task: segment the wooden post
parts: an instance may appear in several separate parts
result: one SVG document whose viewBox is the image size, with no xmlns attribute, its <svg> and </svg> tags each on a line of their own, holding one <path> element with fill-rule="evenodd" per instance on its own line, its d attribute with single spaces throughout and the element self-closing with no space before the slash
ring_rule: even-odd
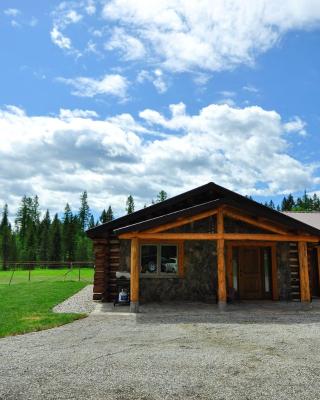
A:
<svg viewBox="0 0 320 400">
<path fill-rule="evenodd" d="M 140 271 L 139 264 L 139 242 L 138 238 L 131 238 L 131 263 L 130 286 L 130 312 L 135 312 L 135 313 L 139 311 L 139 269 Z"/>
<path fill-rule="evenodd" d="M 221 310 L 225 310 L 227 300 L 226 279 L 226 270 L 225 263 L 224 246 L 225 242 L 224 239 L 217 239 L 217 261 L 218 283 L 218 303 Z M 217 234 L 224 234 L 224 220 L 223 213 L 222 209 L 219 209 L 217 215 Z"/>
<path fill-rule="evenodd" d="M 311 299 L 310 294 L 310 284 L 309 279 L 308 262 L 307 243 L 305 242 L 299 242 L 298 245 L 299 262 L 300 282 L 300 294 L 301 302 L 310 302 Z"/>
<path fill-rule="evenodd" d="M 272 269 L 271 273 L 272 279 L 272 299 L 275 300 L 279 300 L 278 287 L 278 273 L 277 260 L 277 256 L 276 252 L 277 248 L 276 244 L 273 244 L 271 247 L 271 261 Z"/>
</svg>

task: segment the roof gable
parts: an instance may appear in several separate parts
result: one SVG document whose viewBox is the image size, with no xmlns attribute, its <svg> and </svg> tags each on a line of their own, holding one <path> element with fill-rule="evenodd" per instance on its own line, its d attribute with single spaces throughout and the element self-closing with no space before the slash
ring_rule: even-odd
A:
<svg viewBox="0 0 320 400">
<path fill-rule="evenodd" d="M 163 217 L 157 221 L 169 220 L 175 217 L 176 212 L 184 213 L 193 212 L 192 207 L 207 207 L 203 205 L 212 201 L 217 201 L 235 205 L 240 209 L 256 217 L 262 217 L 286 226 L 291 229 L 303 230 L 311 234 L 320 235 L 320 230 L 288 216 L 280 212 L 271 209 L 246 197 L 222 187 L 210 181 L 209 183 L 161 202 L 135 212 L 98 226 L 87 231 L 87 235 L 92 238 L 102 238 L 107 236 L 114 231 L 126 227 L 141 223 L 150 223 L 150 220 L 156 220 L 160 217 Z"/>
</svg>

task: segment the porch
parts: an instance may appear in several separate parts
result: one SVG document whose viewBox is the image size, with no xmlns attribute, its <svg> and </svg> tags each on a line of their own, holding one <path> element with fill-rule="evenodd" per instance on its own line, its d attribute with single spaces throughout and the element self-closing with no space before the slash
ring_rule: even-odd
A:
<svg viewBox="0 0 320 400">
<path fill-rule="evenodd" d="M 308 253 L 308 244 L 319 242 L 317 237 L 306 234 L 294 234 L 278 224 L 248 216 L 233 207 L 220 206 L 203 212 L 193 208 L 194 215 L 188 216 L 175 215 L 172 221 L 163 223 L 159 218 L 151 228 L 149 223 L 129 227 L 118 229 L 120 241 L 124 239 L 130 240 L 130 290 L 131 312 L 138 312 L 141 287 L 153 286 L 147 280 L 153 274 L 146 274 L 141 257 L 146 247 L 161 247 L 155 252 L 159 255 L 155 260 L 155 268 L 160 271 L 159 278 L 166 274 L 161 274 L 162 267 L 161 263 L 162 257 L 161 243 L 172 247 L 176 246 L 177 272 L 177 277 L 166 276 L 166 278 L 173 278 L 184 279 L 186 272 L 186 259 L 185 243 L 213 243 L 215 250 L 215 257 L 211 261 L 211 271 L 216 272 L 216 282 L 212 290 L 212 295 L 216 297 L 219 309 L 225 309 L 228 299 L 251 299 L 257 301 L 264 299 L 279 300 L 279 291 L 284 290 L 278 286 L 281 282 L 278 268 L 279 258 L 277 251 L 282 244 L 295 247 L 296 257 L 295 272 L 290 271 L 290 261 L 293 255 L 287 254 L 287 275 L 296 282 L 298 298 L 290 299 L 308 303 L 311 301 L 309 278 Z M 212 280 L 209 267 L 208 274 L 208 280 Z M 239 221 L 242 225 L 239 233 Z"/>
</svg>

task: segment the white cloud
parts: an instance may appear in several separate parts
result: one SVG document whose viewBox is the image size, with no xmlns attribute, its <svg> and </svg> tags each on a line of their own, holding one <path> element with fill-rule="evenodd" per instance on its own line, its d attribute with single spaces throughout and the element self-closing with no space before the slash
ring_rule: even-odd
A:
<svg viewBox="0 0 320 400">
<path fill-rule="evenodd" d="M 148 60 L 154 64 L 156 62 L 171 71 L 186 71 L 195 70 L 218 71 L 233 68 L 240 64 L 253 65 L 257 55 L 266 51 L 276 44 L 289 30 L 310 29 L 320 25 L 320 9 L 318 0 L 283 0 L 280 5 L 278 0 L 250 0 L 245 2 L 241 0 L 192 0 L 188 1 L 174 0 L 155 0 L 151 2 L 143 0 L 109 0 L 104 2 L 103 17 L 109 22 L 113 22 L 122 26 L 123 45 L 119 42 L 118 46 L 126 46 L 125 36 L 129 35 L 143 44 L 144 49 L 148 51 Z"/>
<path fill-rule="evenodd" d="M 119 28 L 115 28 L 112 35 L 110 40 L 104 45 L 107 50 L 119 50 L 122 52 L 124 60 L 135 60 L 143 58 L 145 54 L 145 49 L 141 41 L 134 37 L 126 34 L 123 29 Z"/>
<path fill-rule="evenodd" d="M 286 132 L 293 132 L 298 133 L 302 136 L 306 136 L 307 134 L 306 129 L 305 131 L 306 124 L 307 123 L 303 121 L 297 116 L 295 116 L 292 120 L 284 124 L 284 128 Z"/>
<path fill-rule="evenodd" d="M 255 93 L 259 93 L 259 90 L 255 87 L 252 85 L 246 85 L 245 87 L 244 85 L 242 89 L 248 92 Z"/>
<path fill-rule="evenodd" d="M 109 74 L 111 75 L 106 75 L 100 79 L 96 79 L 87 77 L 68 78 L 70 79 L 62 78 L 57 78 L 57 80 L 70 86 L 73 87 L 72 94 L 76 96 L 83 97 L 93 97 L 99 95 L 111 95 L 116 96 L 123 99 L 126 98 L 128 86 L 128 82 L 126 78 L 118 74 Z"/>
<path fill-rule="evenodd" d="M 187 113 L 185 105 L 181 103 L 170 105 L 170 118 L 154 110 L 145 110 L 140 113 L 142 121 L 129 114 L 116 115 L 105 120 L 101 119 L 93 110 L 61 110 L 58 116 L 29 116 L 19 107 L 9 106 L 0 110 L 0 130 L 3 139 L 0 149 L 0 203 L 9 202 L 12 212 L 23 194 L 38 194 L 43 205 L 60 211 L 68 200 L 74 206 L 78 204 L 79 192 L 88 189 L 91 206 L 99 210 L 110 204 L 119 211 L 123 212 L 126 196 L 131 192 L 141 207 L 161 189 L 166 190 L 171 196 L 213 180 L 217 183 L 244 194 L 261 195 L 274 195 L 306 189 L 317 191 L 320 180 L 315 175 L 315 167 L 301 162 L 289 154 L 286 138 L 288 127 L 277 112 L 264 110 L 260 107 L 234 108 L 224 105 L 211 104 L 192 115 Z M 159 132 L 158 137 L 153 136 L 155 131 Z"/>
<path fill-rule="evenodd" d="M 62 49 L 69 50 L 71 50 L 72 46 L 71 39 L 67 37 L 60 32 L 57 27 L 54 26 L 51 31 L 50 33 L 51 37 L 53 43 Z"/>
<path fill-rule="evenodd" d="M 99 116 L 98 115 L 95 111 L 91 110 L 84 110 L 76 109 L 72 110 L 66 109 L 60 109 L 59 116 L 61 119 L 80 118 L 96 118 Z"/>
<path fill-rule="evenodd" d="M 95 14 L 96 10 L 95 2 L 92 0 L 88 0 L 84 7 L 87 14 L 91 16 Z"/>
<path fill-rule="evenodd" d="M 15 8 L 9 8 L 3 11 L 5 15 L 12 17 L 16 17 L 17 16 L 21 13 L 20 10 L 19 10 Z"/>
<path fill-rule="evenodd" d="M 230 91 L 224 90 L 225 91 L 220 91 L 219 94 L 224 97 L 229 98 L 231 98 L 236 97 L 236 93 L 234 91 Z"/>
<path fill-rule="evenodd" d="M 168 88 L 168 84 L 165 79 L 163 73 L 161 69 L 155 69 L 154 71 L 150 71 L 144 70 L 140 71 L 138 75 L 137 76 L 137 82 L 140 83 L 147 81 L 151 82 L 159 93 L 161 94 L 166 92 Z"/>
<path fill-rule="evenodd" d="M 81 56 L 82 54 L 79 50 L 73 47 L 71 38 L 65 34 L 65 30 L 70 26 L 78 23 L 83 20 L 83 15 L 77 11 L 77 7 L 82 11 L 85 4 L 88 5 L 88 3 L 70 1 L 68 2 L 64 1 L 58 4 L 58 5 L 52 13 L 53 21 L 53 25 L 50 34 L 52 42 L 60 48 L 77 57 Z"/>
</svg>

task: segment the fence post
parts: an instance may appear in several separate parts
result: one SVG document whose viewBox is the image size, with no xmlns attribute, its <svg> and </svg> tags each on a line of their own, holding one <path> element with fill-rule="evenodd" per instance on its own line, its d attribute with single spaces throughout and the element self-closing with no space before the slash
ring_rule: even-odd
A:
<svg viewBox="0 0 320 400">
<path fill-rule="evenodd" d="M 79 263 L 79 267 L 78 278 L 79 283 L 81 278 L 81 273 L 80 268 L 81 270 L 81 266 Z"/>
<path fill-rule="evenodd" d="M 15 270 L 15 268 L 14 268 L 11 275 L 9 283 L 9 287 L 10 286 L 12 281 Z"/>
<path fill-rule="evenodd" d="M 29 263 L 29 268 L 28 279 L 29 283 L 31 280 L 31 266 Z"/>
</svg>

